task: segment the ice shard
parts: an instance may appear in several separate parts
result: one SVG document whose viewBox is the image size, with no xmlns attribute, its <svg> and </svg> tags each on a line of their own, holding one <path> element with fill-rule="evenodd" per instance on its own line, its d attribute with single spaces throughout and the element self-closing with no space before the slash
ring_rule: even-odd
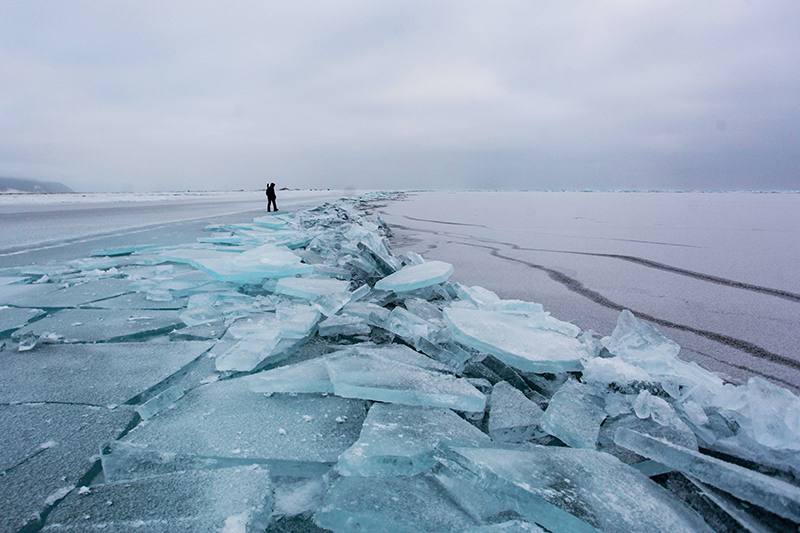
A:
<svg viewBox="0 0 800 533">
<path fill-rule="evenodd" d="M 448 409 L 419 407 L 376 403 L 371 408 L 365 421 L 358 441 L 341 455 L 336 470 L 343 475 L 368 477 L 409 476 L 428 470 L 435 462 L 431 453 L 440 443 L 463 446 L 487 446 L 491 441 L 485 434 Z"/>
<path fill-rule="evenodd" d="M 275 293 L 307 300 L 314 300 L 321 297 L 344 292 L 349 288 L 349 282 L 335 279 L 324 278 L 285 277 L 278 280 L 275 289 Z"/>
<path fill-rule="evenodd" d="M 392 403 L 449 408 L 467 412 L 483 411 L 485 407 L 485 396 L 464 379 L 455 377 L 449 374 L 433 371 L 366 353 L 356 353 L 326 359 L 325 363 L 336 395 L 351 398 L 359 398 Z"/>
<path fill-rule="evenodd" d="M 581 360 L 587 355 L 580 342 L 574 338 L 549 330 L 532 328 L 528 319 L 520 315 L 455 307 L 450 307 L 444 310 L 444 315 L 454 339 L 462 344 L 493 355 L 507 364 L 525 372 L 554 373 L 578 370 L 582 368 Z"/>
<path fill-rule="evenodd" d="M 573 380 L 568 380 L 555 394 L 550 401 L 541 419 L 541 428 L 547 433 L 556 437 L 569 446 L 576 448 L 594 448 L 598 438 L 601 425 L 607 415 L 599 397 L 595 397 L 591 388 Z"/>
<path fill-rule="evenodd" d="M 378 281 L 375 285 L 375 289 L 397 292 L 406 292 L 442 283 L 448 280 L 453 272 L 453 268 L 450 264 L 439 261 L 429 261 L 422 264 L 407 266 L 388 276 Z"/>
<path fill-rule="evenodd" d="M 319 335 L 325 337 L 349 336 L 368 335 L 372 329 L 367 322 L 359 317 L 343 315 L 338 316 L 332 316 L 326 319 L 319 324 Z"/>
<path fill-rule="evenodd" d="M 465 530 L 465 533 L 545 533 L 543 529 L 532 523 L 519 520 L 510 520 L 505 522 L 489 525 L 472 527 Z"/>
<path fill-rule="evenodd" d="M 527 450 L 455 447 L 439 450 L 441 466 L 433 471 L 440 482 L 463 507 L 473 509 L 482 516 L 513 513 L 536 523 L 553 532 L 604 531 L 625 533 L 629 532 L 676 531 L 694 532 L 711 530 L 698 515 L 645 476 L 610 455 L 592 450 L 531 445 Z M 489 501 L 491 505 L 475 505 Z"/>
<path fill-rule="evenodd" d="M 778 515 L 796 522 L 800 522 L 800 488 L 786 482 L 669 442 L 621 427 L 615 434 L 614 439 L 616 444 L 696 478 L 701 481 L 725 491 L 741 499 L 764 508 Z"/>
<path fill-rule="evenodd" d="M 522 392 L 503 381 L 494 385 L 490 398 L 489 425 L 489 433 L 493 440 L 500 442 L 524 442 L 529 440 L 541 431 L 539 425 L 543 416 L 543 412 L 539 406 L 527 398 Z"/>
<path fill-rule="evenodd" d="M 273 504 L 271 483 L 268 468 L 255 465 L 245 467 L 221 469 L 205 471 L 201 470 L 185 471 L 139 479 L 94 485 L 82 491 L 75 490 L 61 502 L 48 517 L 44 531 L 69 531 L 82 532 L 87 530 L 169 532 L 264 531 L 270 524 Z"/>
</svg>

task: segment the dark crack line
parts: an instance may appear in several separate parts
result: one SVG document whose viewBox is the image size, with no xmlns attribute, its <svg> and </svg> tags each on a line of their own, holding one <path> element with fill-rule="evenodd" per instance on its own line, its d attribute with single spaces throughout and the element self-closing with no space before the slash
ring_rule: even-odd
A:
<svg viewBox="0 0 800 533">
<path fill-rule="evenodd" d="M 691 333 L 737 349 L 755 357 L 800 371 L 800 361 L 775 353 L 753 343 L 714 332 L 700 329 L 656 317 L 652 315 L 631 309 L 638 317 L 659 325 Z M 544 272 L 553 280 L 564 286 L 569 290 L 586 298 L 604 307 L 618 311 L 630 308 L 620 304 L 585 286 L 580 281 L 557 270 L 524 260 L 501 254 L 500 249 L 492 246 L 461 242 L 463 245 L 491 250 L 491 255 L 506 260 L 519 263 Z"/>
<path fill-rule="evenodd" d="M 611 254 L 595 252 L 586 252 L 530 247 L 524 247 L 515 243 L 477 237 L 471 235 L 445 232 L 439 232 L 393 224 L 400 229 L 463 238 L 467 238 L 481 242 L 506 246 L 515 250 L 555 253 L 602 257 L 626 261 L 646 267 L 729 287 L 759 293 L 784 299 L 795 302 L 800 302 L 800 294 L 786 290 L 767 287 L 691 270 L 635 256 L 620 254 Z"/>
<path fill-rule="evenodd" d="M 461 223 L 457 222 L 445 221 L 431 219 L 419 218 L 403 215 L 404 218 L 415 221 L 429 222 L 434 223 L 447 225 L 462 226 L 473 227 L 488 228 L 487 226 L 479 224 Z"/>
<path fill-rule="evenodd" d="M 104 405 L 82 402 L 60 401 L 54 401 L 24 400 L 26 401 L 10 402 L 0 402 L 0 406 L 20 406 L 55 405 L 66 405 L 108 409 L 110 407 Z"/>
</svg>

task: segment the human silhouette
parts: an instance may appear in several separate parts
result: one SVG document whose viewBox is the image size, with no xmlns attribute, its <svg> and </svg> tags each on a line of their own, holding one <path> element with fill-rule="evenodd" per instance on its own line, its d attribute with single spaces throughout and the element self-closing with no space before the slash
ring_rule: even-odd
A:
<svg viewBox="0 0 800 533">
<path fill-rule="evenodd" d="M 267 211 L 269 212 L 274 211 L 278 211 L 276 200 L 275 183 L 269 183 L 266 188 L 267 204 Z"/>
</svg>

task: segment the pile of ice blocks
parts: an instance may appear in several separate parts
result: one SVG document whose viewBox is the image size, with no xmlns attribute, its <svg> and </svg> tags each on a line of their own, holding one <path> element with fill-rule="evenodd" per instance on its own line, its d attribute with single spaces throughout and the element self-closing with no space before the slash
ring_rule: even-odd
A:
<svg viewBox="0 0 800 533">
<path fill-rule="evenodd" d="M 293 213 L 261 216 L 248 223 L 211 226 L 207 236 L 181 246 L 136 246 L 98 251 L 90 257 L 68 263 L 0 271 L 0 340 L 5 369 L 0 376 L 0 451 L 2 459 L 0 530 L 43 529 L 47 531 L 621 531 L 796 530 L 800 517 L 800 401 L 792 392 L 757 378 L 737 386 L 679 357 L 679 346 L 625 310 L 610 336 L 601 337 L 550 316 L 538 303 L 501 299 L 491 291 L 452 282 L 453 266 L 414 255 L 394 256 L 388 246 L 389 229 L 372 210 L 388 194 L 372 194 Z"/>
</svg>

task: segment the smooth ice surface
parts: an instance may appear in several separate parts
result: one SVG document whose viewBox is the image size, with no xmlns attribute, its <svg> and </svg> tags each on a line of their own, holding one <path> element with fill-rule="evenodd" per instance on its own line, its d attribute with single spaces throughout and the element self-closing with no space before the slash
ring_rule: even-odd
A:
<svg viewBox="0 0 800 533">
<path fill-rule="evenodd" d="M 183 325 L 177 312 L 161 310 L 125 311 L 82 309 L 64 309 L 17 330 L 14 335 L 18 337 L 30 333 L 38 336 L 53 334 L 67 342 L 105 342 L 130 340 L 146 335 L 153 335 L 157 333 L 166 333 Z"/>
<path fill-rule="evenodd" d="M 39 309 L 15 308 L 4 306 L 0 306 L 0 338 L 5 336 L 27 324 L 32 319 L 42 316 L 45 312 Z"/>
<path fill-rule="evenodd" d="M 378 281 L 375 285 L 375 289 L 399 292 L 406 292 L 442 283 L 448 280 L 453 273 L 453 265 L 439 261 L 429 261 L 421 264 L 407 266 L 392 274 Z"/>
<path fill-rule="evenodd" d="M 363 401 L 334 397 L 273 395 L 269 397 L 252 391 L 241 380 L 232 379 L 203 386 L 189 392 L 174 407 L 163 412 L 130 433 L 124 440 L 129 443 L 143 445 L 154 451 L 222 458 L 253 459 L 277 464 L 288 463 L 301 469 L 306 467 L 319 471 L 320 466 L 335 463 L 340 454 L 357 440 L 366 411 Z"/>
<path fill-rule="evenodd" d="M 454 338 L 460 343 L 495 356 L 507 364 L 525 372 L 554 373 L 581 369 L 581 359 L 587 354 L 578 340 L 556 332 L 532 327 L 528 319 L 519 315 L 454 307 L 445 309 L 444 314 Z"/>
<path fill-rule="evenodd" d="M 3 370 L 0 374 L 0 402 L 70 402 L 100 405 L 121 404 L 150 389 L 206 352 L 213 345 L 208 342 L 161 342 L 157 343 L 115 343 L 43 345 L 30 352 L 3 354 Z"/>
<path fill-rule="evenodd" d="M 529 399 L 520 391 L 504 381 L 494 385 L 491 395 L 488 428 L 492 439 L 499 442 L 524 442 L 530 439 L 536 434 L 543 415 L 541 408 Z"/>
<path fill-rule="evenodd" d="M 431 452 L 441 443 L 450 445 L 469 446 L 489 445 L 490 439 L 482 432 L 448 409 L 417 407 L 376 403 L 371 408 L 365 421 L 358 441 L 341 455 L 336 470 L 343 475 L 369 477 L 408 476 L 423 472 L 435 464 Z"/>
<path fill-rule="evenodd" d="M 252 371 L 266 359 L 271 356 L 276 349 L 281 339 L 281 331 L 278 322 L 273 319 L 269 321 L 256 322 L 252 325 L 253 329 L 239 339 L 225 351 L 216 357 L 215 364 L 218 371 Z"/>
<path fill-rule="evenodd" d="M 452 448 L 450 452 L 442 450 L 443 468 L 435 470 L 437 477 L 462 505 L 469 505 L 477 496 L 471 492 L 479 487 L 499 500 L 489 511 L 514 511 L 554 532 L 579 531 L 640 532 L 665 531 L 711 531 L 696 514 L 643 475 L 609 455 L 593 450 L 532 446 L 528 451 L 494 448 Z"/>
<path fill-rule="evenodd" d="M 569 446 L 576 448 L 594 448 L 600 431 L 600 426 L 607 415 L 600 400 L 592 394 L 592 389 L 573 380 L 569 380 L 557 391 L 550 401 L 541 419 L 541 428 L 546 432 L 556 437 Z"/>
<path fill-rule="evenodd" d="M 275 292 L 281 294 L 307 300 L 313 300 L 320 297 L 345 292 L 349 287 L 349 282 L 341 280 L 325 278 L 286 277 L 279 279 L 275 287 Z"/>
<path fill-rule="evenodd" d="M 173 532 L 263 531 L 269 524 L 273 505 L 272 487 L 268 470 L 260 465 L 207 471 L 186 471 L 130 481 L 123 481 L 92 486 L 83 493 L 74 490 L 49 516 L 45 531 L 84 531 L 91 530 Z"/>
<path fill-rule="evenodd" d="M 742 467 L 660 439 L 641 434 L 625 428 L 620 428 L 614 437 L 616 443 L 639 454 L 683 472 L 711 485 L 721 489 L 741 499 L 758 505 L 795 522 L 800 522 L 800 487 L 788 483 Z"/>
<path fill-rule="evenodd" d="M 465 530 L 465 533 L 544 533 L 544 530 L 532 523 L 519 520 L 511 520 L 505 522 L 489 525 L 473 527 Z"/>
<path fill-rule="evenodd" d="M 134 413 L 129 407 L 118 407 L 113 410 L 82 405 L 40 404 L 0 405 L 0 467 L 0 531 L 17 531 L 24 523 L 35 522 L 40 512 L 68 490 L 76 486 L 89 470 L 101 444 L 117 437 L 133 421 Z"/>
<path fill-rule="evenodd" d="M 384 533 L 388 531 L 400 533 L 461 531 L 478 523 L 466 510 L 454 503 L 449 494 L 431 476 L 419 475 L 408 477 L 373 478 L 342 477 L 334 481 L 325 495 L 321 506 L 314 516 L 315 522 L 321 527 L 339 533 L 358 531 L 366 533 Z"/>
</svg>

